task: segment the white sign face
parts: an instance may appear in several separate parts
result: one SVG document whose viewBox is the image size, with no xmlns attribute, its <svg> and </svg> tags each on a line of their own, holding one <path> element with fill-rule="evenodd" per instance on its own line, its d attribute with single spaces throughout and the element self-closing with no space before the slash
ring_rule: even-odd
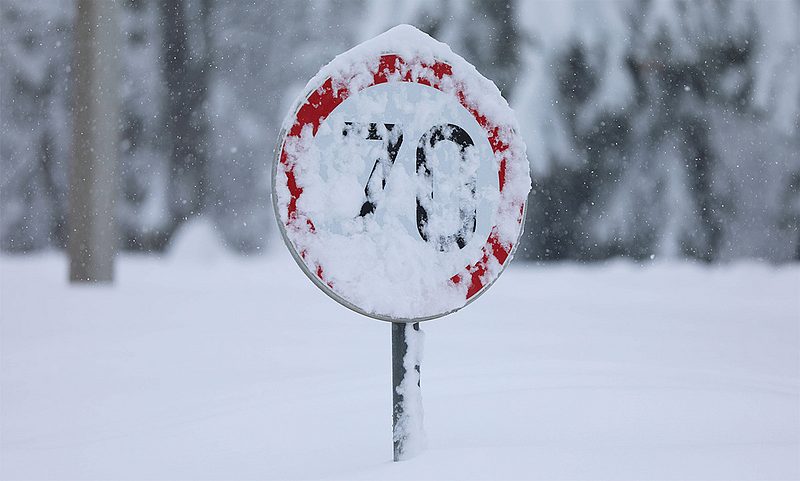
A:
<svg viewBox="0 0 800 481">
<path fill-rule="evenodd" d="M 273 180 L 273 200 L 284 241 L 303 270 L 323 291 L 346 306 L 368 316 L 390 321 L 413 322 L 434 318 L 459 309 L 482 293 L 498 276 L 509 261 L 522 229 L 525 201 L 531 182 L 523 143 L 518 139 L 511 111 L 494 86 L 443 45 L 409 26 L 400 26 L 338 57 L 312 80 L 285 125 L 276 158 Z"/>
</svg>

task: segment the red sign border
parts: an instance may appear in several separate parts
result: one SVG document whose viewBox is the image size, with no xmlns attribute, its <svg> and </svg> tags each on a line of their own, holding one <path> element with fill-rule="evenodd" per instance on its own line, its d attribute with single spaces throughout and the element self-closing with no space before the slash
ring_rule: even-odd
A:
<svg viewBox="0 0 800 481">
<path fill-rule="evenodd" d="M 283 131 L 279 139 L 280 151 L 275 168 L 280 168 L 286 176 L 286 184 L 290 197 L 286 210 L 286 222 L 281 226 L 285 229 L 303 228 L 314 232 L 314 222 L 306 216 L 298 214 L 297 202 L 304 190 L 296 182 L 294 170 L 286 150 L 286 141 L 293 137 L 298 139 L 306 126 L 311 126 L 313 135 L 331 112 L 352 94 L 343 82 L 328 76 L 320 86 L 311 92 L 296 110 L 291 126 Z M 452 81 L 453 69 L 448 63 L 438 60 L 431 64 L 420 62 L 412 64 L 396 54 L 385 54 L 380 56 L 371 83 L 363 86 L 358 91 L 393 81 L 413 82 L 428 86 L 449 94 L 442 88 L 449 76 Z M 515 248 L 515 242 L 504 246 L 494 225 L 482 250 L 482 258 L 466 267 L 468 285 L 464 306 L 478 297 L 499 275 L 487 282 L 483 279 L 492 257 L 503 267 Z M 500 128 L 469 104 L 463 88 L 456 83 L 455 94 L 461 105 L 470 112 L 484 131 L 495 155 L 501 158 L 498 168 L 499 191 L 503 193 L 506 178 L 509 146 L 500 139 Z M 341 295 L 335 292 L 333 285 L 325 279 L 323 266 L 317 265 L 313 270 L 317 280 L 308 274 L 323 290 L 330 289 L 335 294 L 334 299 L 341 302 Z M 346 301 L 345 305 L 363 314 L 385 320 L 391 320 L 382 315 L 366 312 Z M 522 233 L 526 203 L 524 200 L 519 207 L 518 221 Z M 422 319 L 390 319 L 394 321 L 415 322 L 447 315 L 444 313 Z M 465 281 L 461 274 L 456 274 L 449 279 L 454 285 Z M 305 262 L 305 251 L 301 251 L 296 259 L 310 269 Z M 432 76 L 414 75 L 421 70 L 431 72 Z M 281 218 L 277 203 L 273 202 L 279 222 Z M 277 182 L 277 176 L 273 174 L 273 182 Z M 287 243 L 295 255 L 295 248 Z M 273 184 L 273 198 L 275 190 Z"/>
</svg>

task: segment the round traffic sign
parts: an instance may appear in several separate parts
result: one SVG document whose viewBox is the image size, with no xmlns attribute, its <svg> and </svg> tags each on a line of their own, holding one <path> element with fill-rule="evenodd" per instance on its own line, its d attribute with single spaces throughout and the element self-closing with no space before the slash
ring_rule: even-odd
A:
<svg viewBox="0 0 800 481">
<path fill-rule="evenodd" d="M 511 110 L 496 87 L 448 47 L 412 27 L 403 24 L 337 57 L 309 82 L 283 126 L 273 170 L 273 204 L 284 241 L 300 267 L 319 288 L 343 305 L 370 317 L 397 322 L 416 322 L 446 315 L 474 300 L 495 281 L 512 257 L 523 227 L 525 203 L 530 186 L 528 161 Z"/>
</svg>

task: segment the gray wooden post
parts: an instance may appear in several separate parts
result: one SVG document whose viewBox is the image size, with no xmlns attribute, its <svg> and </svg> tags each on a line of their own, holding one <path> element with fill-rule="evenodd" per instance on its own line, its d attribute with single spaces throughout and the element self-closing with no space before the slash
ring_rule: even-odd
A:
<svg viewBox="0 0 800 481">
<path fill-rule="evenodd" d="M 118 120 L 119 84 L 116 59 L 118 52 L 116 13 L 116 0 L 78 0 L 75 24 L 73 104 L 73 156 L 69 176 L 68 250 L 70 261 L 70 281 L 75 282 L 109 282 L 113 280 L 113 264 L 118 238 L 114 221 L 116 189 L 115 172 L 119 135 Z"/>
</svg>

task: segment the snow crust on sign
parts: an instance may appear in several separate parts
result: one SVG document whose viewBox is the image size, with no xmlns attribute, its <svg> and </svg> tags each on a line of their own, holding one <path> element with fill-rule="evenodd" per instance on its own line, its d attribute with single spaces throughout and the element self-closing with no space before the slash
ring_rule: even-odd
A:
<svg viewBox="0 0 800 481">
<path fill-rule="evenodd" d="M 298 136 L 287 135 L 281 148 L 286 161 L 277 165 L 274 191 L 276 210 L 292 248 L 317 284 L 368 315 L 408 320 L 435 317 L 462 307 L 476 292 L 469 292 L 475 277 L 482 288 L 492 283 L 508 262 L 521 231 L 522 209 L 530 187 L 529 166 L 513 113 L 495 85 L 445 45 L 409 25 L 400 25 L 336 57 L 310 81 L 283 126 L 285 133 L 298 128 L 296 114 L 311 94 L 331 78 L 335 96 L 343 92 L 344 99 L 320 124 L 316 133 L 312 124 L 303 125 Z M 384 84 L 373 85 L 381 56 L 391 54 L 401 58 Z M 456 142 L 431 141 L 436 125 L 443 127 L 439 134 L 452 138 L 456 125 L 472 140 L 461 149 Z M 432 67 L 440 61 L 452 67 L 452 74 L 441 76 Z M 490 237 L 505 254 L 498 261 L 488 243 Z M 418 165 L 418 147 L 426 155 L 428 172 Z M 293 198 L 288 185 L 294 181 L 301 194 Z M 420 222 L 418 202 L 426 214 Z M 407 75 L 424 83 L 406 81 Z M 294 201 L 297 209 L 290 215 L 290 207 Z"/>
</svg>

